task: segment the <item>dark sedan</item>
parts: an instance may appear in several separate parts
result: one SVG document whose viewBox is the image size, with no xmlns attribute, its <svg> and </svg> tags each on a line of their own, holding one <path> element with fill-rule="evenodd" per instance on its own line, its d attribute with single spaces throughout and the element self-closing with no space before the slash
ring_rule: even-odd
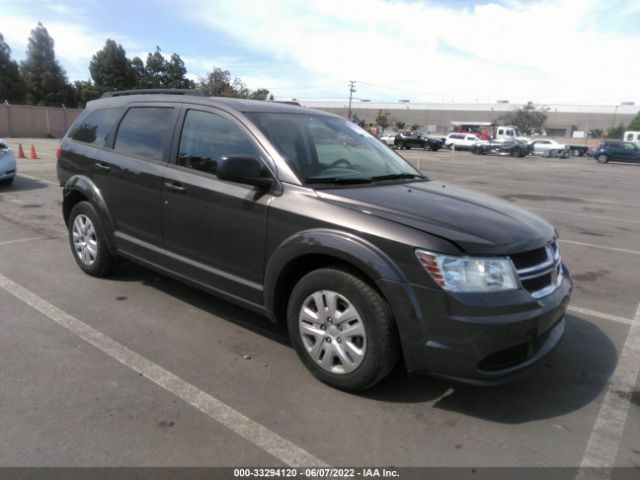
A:
<svg viewBox="0 0 640 480">
<path fill-rule="evenodd" d="M 592 150 L 591 155 L 600 163 L 606 163 L 611 160 L 625 162 L 640 162 L 640 149 L 634 143 L 619 141 L 605 141 L 602 142 Z"/>
<path fill-rule="evenodd" d="M 506 156 L 508 155 L 516 157 L 525 157 L 530 153 L 528 145 L 524 142 L 517 140 L 509 140 L 500 139 L 476 144 L 471 147 L 471 152 L 475 154 L 484 155 L 501 155 Z"/>
<path fill-rule="evenodd" d="M 443 145 L 443 141 L 426 135 L 421 132 L 417 132 L 412 132 L 400 133 L 396 135 L 394 142 L 394 147 L 401 149 L 405 148 L 409 149 L 413 147 L 427 149 L 434 151 L 439 150 Z"/>
</svg>

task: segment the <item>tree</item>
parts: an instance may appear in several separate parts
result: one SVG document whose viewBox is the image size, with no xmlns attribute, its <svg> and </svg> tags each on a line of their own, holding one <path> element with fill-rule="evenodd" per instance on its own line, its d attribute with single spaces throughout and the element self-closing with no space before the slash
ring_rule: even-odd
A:
<svg viewBox="0 0 640 480">
<path fill-rule="evenodd" d="M 252 91 L 246 85 L 239 77 L 234 77 L 232 80 L 230 71 L 215 67 L 213 71 L 206 74 L 199 82 L 197 88 L 206 96 L 214 96 L 266 100 L 269 95 L 269 90 L 262 88 Z"/>
<path fill-rule="evenodd" d="M 633 131 L 640 131 L 640 112 L 638 112 L 638 113 L 631 122 L 628 126 L 627 129 Z"/>
<path fill-rule="evenodd" d="M 136 73 L 122 46 L 118 44 L 112 39 L 107 39 L 104 48 L 100 50 L 93 56 L 89 66 L 89 70 L 96 89 L 101 92 L 130 89 L 136 87 Z"/>
<path fill-rule="evenodd" d="M 166 59 L 161 52 L 160 47 L 156 47 L 156 51 L 147 55 L 146 64 L 138 57 L 134 57 L 131 61 L 131 65 L 136 82 L 136 88 L 195 88 L 195 83 L 186 78 L 187 70 L 182 59 L 175 53 L 171 55 L 170 60 Z"/>
<path fill-rule="evenodd" d="M 404 121 L 396 120 L 395 122 L 395 126 L 397 131 L 400 131 L 404 129 L 406 125 Z"/>
<path fill-rule="evenodd" d="M 421 126 L 417 124 L 416 125 L 415 123 L 411 125 L 411 131 L 415 131 L 419 130 Z"/>
<path fill-rule="evenodd" d="M 31 31 L 27 53 L 27 58 L 21 63 L 20 70 L 25 83 L 26 99 L 28 103 L 36 105 L 58 105 L 66 103 L 74 103 L 74 92 L 66 77 L 66 73 L 54 56 L 54 41 L 49 35 L 42 23 L 38 22 L 37 27 Z"/>
<path fill-rule="evenodd" d="M 616 139 L 620 139 L 623 137 L 624 133 L 627 128 L 621 123 L 616 127 L 612 127 L 607 130 L 605 137 L 607 138 Z"/>
<path fill-rule="evenodd" d="M 530 134 L 535 131 L 540 131 L 546 121 L 548 116 L 547 114 L 548 108 L 544 107 L 537 108 L 532 102 L 529 102 L 517 111 L 510 112 L 503 115 L 498 118 L 498 122 L 509 125 L 514 125 L 526 134 Z"/>
<path fill-rule="evenodd" d="M 90 80 L 85 81 L 75 81 L 74 86 L 76 97 L 80 105 L 84 107 L 88 101 L 90 101 L 99 98 L 104 91 L 99 88 Z"/>
<path fill-rule="evenodd" d="M 0 32 L 0 101 L 20 101 L 24 100 L 25 92 L 24 82 L 20 76 L 19 68 L 17 62 L 11 59 L 11 50 L 9 46 L 4 40 L 3 36 Z"/>
<path fill-rule="evenodd" d="M 391 121 L 390 114 L 389 112 L 384 112 L 383 114 L 382 110 L 378 110 L 378 114 L 374 122 L 382 128 L 381 134 L 384 134 L 384 130 L 391 125 Z"/>
<path fill-rule="evenodd" d="M 357 114 L 354 113 L 352 116 L 351 121 L 356 124 L 362 128 L 365 128 L 365 121 L 359 118 Z"/>
</svg>

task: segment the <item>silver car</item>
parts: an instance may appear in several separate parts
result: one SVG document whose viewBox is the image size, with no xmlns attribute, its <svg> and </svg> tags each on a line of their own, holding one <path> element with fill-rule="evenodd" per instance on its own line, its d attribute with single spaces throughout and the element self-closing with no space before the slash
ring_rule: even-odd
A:
<svg viewBox="0 0 640 480">
<path fill-rule="evenodd" d="M 13 181 L 16 175 L 17 169 L 15 156 L 6 143 L 0 138 L 0 185 L 10 185 Z"/>
</svg>

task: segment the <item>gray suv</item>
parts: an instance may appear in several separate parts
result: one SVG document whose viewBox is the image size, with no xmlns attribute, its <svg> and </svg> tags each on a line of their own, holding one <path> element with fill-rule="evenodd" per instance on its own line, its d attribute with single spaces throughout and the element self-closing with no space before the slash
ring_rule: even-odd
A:
<svg viewBox="0 0 640 480">
<path fill-rule="evenodd" d="M 401 357 L 408 371 L 432 374 L 478 384 L 494 384 L 511 380 L 530 370 L 555 348 L 564 333 L 564 317 L 573 284 L 561 260 L 555 229 L 542 219 L 505 201 L 430 179 L 355 124 L 325 112 L 271 102 L 195 96 L 189 92 L 171 91 L 165 93 L 117 92 L 90 103 L 58 145 L 58 177 L 63 188 L 63 216 L 68 227 L 71 252 L 80 269 L 92 276 L 112 274 L 122 259 L 131 260 L 288 325 L 291 341 L 303 363 L 319 379 L 338 388 L 353 391 L 367 389 L 386 376 Z"/>
</svg>

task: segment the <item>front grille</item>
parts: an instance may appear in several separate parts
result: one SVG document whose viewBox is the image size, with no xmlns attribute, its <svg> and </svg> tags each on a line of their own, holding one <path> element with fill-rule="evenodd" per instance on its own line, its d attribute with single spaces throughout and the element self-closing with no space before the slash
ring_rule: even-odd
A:
<svg viewBox="0 0 640 480">
<path fill-rule="evenodd" d="M 561 283 L 563 274 L 560 255 L 557 244 L 558 243 L 554 242 L 542 248 L 530 251 L 512 255 L 510 257 L 515 267 L 522 285 L 525 289 L 531 293 L 534 298 L 539 298 L 551 294 Z"/>
</svg>

